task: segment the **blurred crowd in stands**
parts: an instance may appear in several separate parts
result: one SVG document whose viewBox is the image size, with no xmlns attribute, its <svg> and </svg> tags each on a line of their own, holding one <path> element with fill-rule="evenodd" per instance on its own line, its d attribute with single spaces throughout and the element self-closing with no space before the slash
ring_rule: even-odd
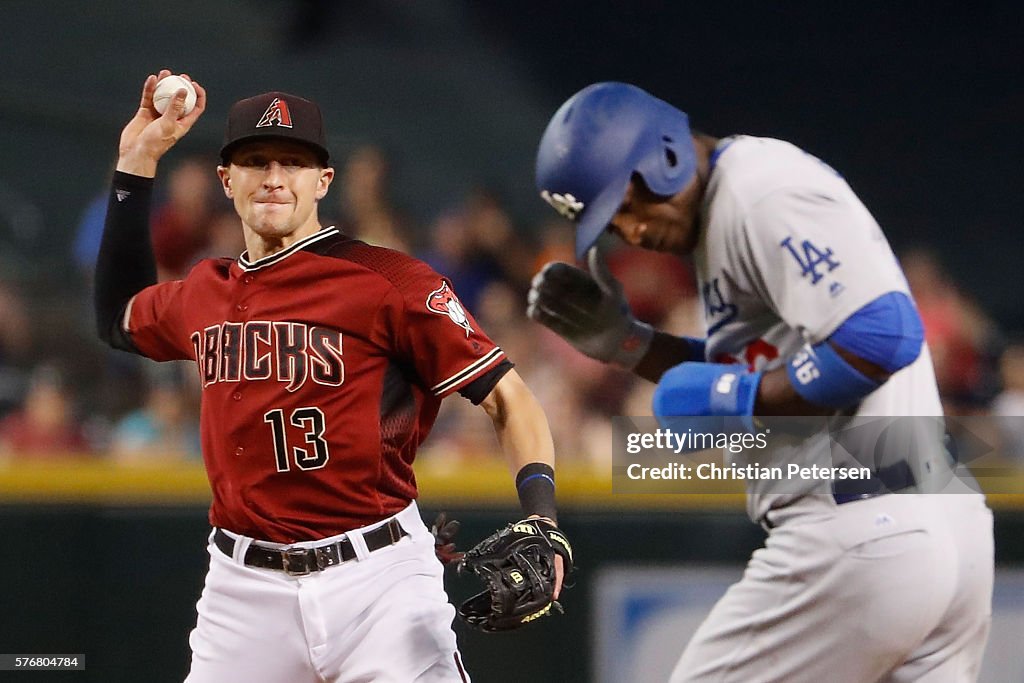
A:
<svg viewBox="0 0 1024 683">
<path fill-rule="evenodd" d="M 418 225 L 389 198 L 389 160 L 380 149 L 368 145 L 350 153 L 320 211 L 322 222 L 370 243 L 394 248 L 417 256 L 451 279 L 461 300 L 513 361 L 547 411 L 560 461 L 608 470 L 611 456 L 611 416 L 649 414 L 653 385 L 581 356 L 558 337 L 524 317 L 525 299 L 531 277 L 548 260 L 572 261 L 572 229 L 555 218 L 543 226 L 517 226 L 497 192 L 483 186 L 470 191 L 426 225 Z M 90 286 L 106 208 L 107 190 L 98 186 L 96 199 L 83 209 L 74 244 L 66 246 L 78 270 L 80 295 L 48 312 L 33 309 L 27 292 L 0 270 L 0 462 L 73 456 L 129 462 L 201 461 L 198 430 L 199 379 L 191 363 L 159 364 L 103 348 L 93 333 Z M 1004 452 L 1024 462 L 1024 416 L 1024 403 L 1024 341 L 1002 332 L 976 303 L 960 290 L 934 254 L 923 248 L 899 255 L 922 317 L 947 415 L 988 415 Z M 152 238 L 160 279 L 180 278 L 202 257 L 237 256 L 244 250 L 238 219 L 217 185 L 214 158 L 189 157 L 175 163 L 158 182 L 159 203 L 153 212 Z M 676 258 L 623 247 L 612 253 L 609 267 L 623 283 L 636 316 L 676 334 L 702 335 L 702 310 L 689 263 Z M 497 445 L 489 420 L 465 399 L 448 399 L 419 458 L 454 467 L 497 456 Z"/>
</svg>

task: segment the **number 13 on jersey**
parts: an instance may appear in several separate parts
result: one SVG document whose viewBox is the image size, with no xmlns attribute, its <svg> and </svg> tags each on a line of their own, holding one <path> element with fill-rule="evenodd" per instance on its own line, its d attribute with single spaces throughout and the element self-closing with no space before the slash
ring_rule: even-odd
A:
<svg viewBox="0 0 1024 683">
<path fill-rule="evenodd" d="M 264 422 L 271 424 L 277 472 L 290 472 L 292 459 L 298 468 L 305 471 L 323 468 L 327 463 L 330 456 L 327 441 L 323 438 L 326 427 L 324 414 L 318 407 L 302 407 L 292 411 L 289 422 L 292 426 L 303 430 L 304 442 L 312 445 L 312 449 L 295 446 L 288 448 L 285 417 L 283 409 L 275 409 L 267 412 L 264 416 Z"/>
</svg>

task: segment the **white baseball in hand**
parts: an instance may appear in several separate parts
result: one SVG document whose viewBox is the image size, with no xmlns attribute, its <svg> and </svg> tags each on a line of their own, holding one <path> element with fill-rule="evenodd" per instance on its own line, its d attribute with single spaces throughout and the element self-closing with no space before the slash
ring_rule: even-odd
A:
<svg viewBox="0 0 1024 683">
<path fill-rule="evenodd" d="M 158 82 L 153 95 L 153 104 L 158 113 L 163 114 L 178 90 L 184 88 L 187 92 L 182 116 L 186 115 L 192 111 L 196 103 L 197 97 L 196 91 L 192 84 L 186 79 L 176 75 L 169 75 Z"/>
</svg>

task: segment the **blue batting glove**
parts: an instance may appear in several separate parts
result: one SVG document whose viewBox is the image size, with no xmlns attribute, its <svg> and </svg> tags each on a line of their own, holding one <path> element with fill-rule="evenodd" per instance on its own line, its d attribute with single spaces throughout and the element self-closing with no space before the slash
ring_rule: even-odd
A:
<svg viewBox="0 0 1024 683">
<path fill-rule="evenodd" d="M 671 368 L 663 374 L 657 386 L 652 402 L 653 412 L 663 426 L 668 426 L 669 420 L 665 419 L 681 416 L 715 416 L 738 417 L 743 429 L 752 433 L 757 431 L 753 423 L 753 412 L 755 400 L 762 373 L 745 371 L 741 365 L 692 362 L 685 362 Z"/>
</svg>

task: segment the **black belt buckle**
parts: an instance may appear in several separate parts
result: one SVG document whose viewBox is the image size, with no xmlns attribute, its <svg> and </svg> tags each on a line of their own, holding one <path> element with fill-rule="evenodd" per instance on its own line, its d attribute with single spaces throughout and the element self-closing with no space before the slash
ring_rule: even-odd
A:
<svg viewBox="0 0 1024 683">
<path fill-rule="evenodd" d="M 302 576 L 309 575 L 313 570 L 309 565 L 309 553 L 308 549 L 296 547 L 297 548 L 286 548 L 281 551 L 282 565 L 282 570 L 290 576 Z"/>
</svg>

